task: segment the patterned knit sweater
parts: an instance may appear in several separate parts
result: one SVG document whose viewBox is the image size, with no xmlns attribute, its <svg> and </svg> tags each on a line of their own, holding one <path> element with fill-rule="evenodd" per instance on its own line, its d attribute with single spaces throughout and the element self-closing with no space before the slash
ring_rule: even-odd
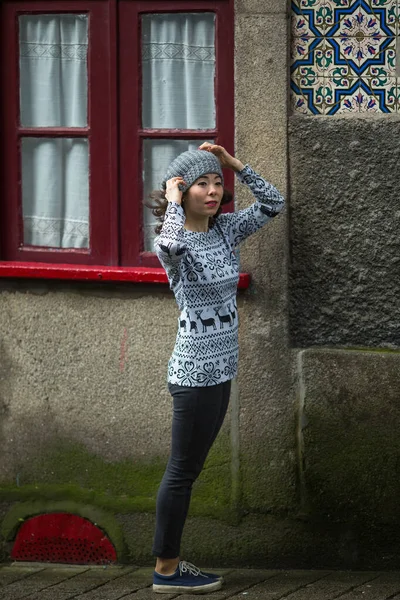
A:
<svg viewBox="0 0 400 600">
<path fill-rule="evenodd" d="M 160 234 L 155 240 L 155 251 L 168 276 L 170 287 L 174 292 L 180 312 L 176 342 L 168 367 L 168 381 L 173 384 L 192 387 L 211 386 L 230 380 L 236 376 L 238 360 L 238 319 L 236 297 L 240 268 L 234 250 L 242 241 L 255 232 L 281 211 L 285 201 L 277 189 L 246 165 L 237 175 L 238 179 L 249 187 L 256 200 L 250 207 L 234 213 L 222 213 L 215 219 L 214 226 L 207 232 L 194 232 L 184 229 L 185 214 L 181 205 L 169 202 Z"/>
</svg>

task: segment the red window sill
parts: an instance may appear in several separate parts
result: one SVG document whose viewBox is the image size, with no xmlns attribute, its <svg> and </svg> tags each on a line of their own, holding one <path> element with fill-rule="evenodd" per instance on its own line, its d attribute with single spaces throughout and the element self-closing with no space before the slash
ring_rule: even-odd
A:
<svg viewBox="0 0 400 600">
<path fill-rule="evenodd" d="M 116 267 L 60 264 L 13 262 L 0 262 L 0 278 L 19 278 L 52 279 L 82 281 L 107 281 L 163 284 L 167 284 L 168 280 L 165 271 L 161 268 L 139 267 Z M 248 289 L 250 282 L 250 275 L 247 273 L 240 273 L 238 287 L 238 289 Z"/>
</svg>

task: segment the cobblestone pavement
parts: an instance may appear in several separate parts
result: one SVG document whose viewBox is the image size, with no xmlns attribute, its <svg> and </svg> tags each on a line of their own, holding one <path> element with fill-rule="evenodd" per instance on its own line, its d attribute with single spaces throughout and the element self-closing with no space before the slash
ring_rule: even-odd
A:
<svg viewBox="0 0 400 600">
<path fill-rule="evenodd" d="M 214 571 L 224 575 L 225 583 L 220 591 L 201 596 L 215 600 L 231 599 L 240 600 L 287 600 L 374 600 L 400 600 L 400 571 L 381 572 L 294 570 L 223 569 Z M 170 600 L 180 596 L 175 594 L 153 594 L 151 587 L 152 569 L 122 566 L 98 567 L 30 564 L 0 565 L 0 600 L 144 600 L 151 599 Z M 184 600 L 190 600 L 197 596 L 185 593 Z"/>
</svg>

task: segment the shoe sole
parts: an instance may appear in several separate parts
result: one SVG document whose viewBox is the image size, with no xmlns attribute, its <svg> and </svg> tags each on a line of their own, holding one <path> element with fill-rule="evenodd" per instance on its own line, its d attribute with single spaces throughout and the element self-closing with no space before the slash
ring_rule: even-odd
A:
<svg viewBox="0 0 400 600">
<path fill-rule="evenodd" d="M 222 582 L 223 581 L 219 580 L 212 583 L 196 586 L 181 586 L 165 585 L 153 584 L 153 591 L 157 593 L 199 593 L 199 594 L 203 593 L 212 592 L 218 590 L 222 587 Z"/>
</svg>

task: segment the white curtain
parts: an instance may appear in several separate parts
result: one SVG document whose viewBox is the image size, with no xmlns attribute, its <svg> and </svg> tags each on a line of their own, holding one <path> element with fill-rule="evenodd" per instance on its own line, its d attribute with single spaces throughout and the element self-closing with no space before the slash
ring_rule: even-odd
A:
<svg viewBox="0 0 400 600">
<path fill-rule="evenodd" d="M 86 15 L 67 14 L 37 15 L 24 15 L 19 18 L 20 52 L 20 103 L 21 125 L 25 127 L 83 127 L 87 125 L 87 66 L 88 24 Z M 22 163 L 22 188 L 24 231 L 24 244 L 40 246 L 68 248 L 89 248 L 88 140 L 81 138 L 36 138 L 25 137 L 21 143 Z"/>
<path fill-rule="evenodd" d="M 215 127 L 214 78 L 215 74 L 214 13 L 177 13 L 175 14 L 151 14 L 142 16 L 142 32 L 143 96 L 142 100 L 143 112 L 143 127 L 150 128 L 206 129 Z"/>
<path fill-rule="evenodd" d="M 144 128 L 193 129 L 193 140 L 162 140 L 148 139 L 144 141 L 143 155 L 144 159 L 144 191 L 146 198 L 152 189 L 158 189 L 169 164 L 179 153 L 189 149 L 196 149 L 204 140 L 196 139 L 196 130 L 215 128 L 215 94 L 214 89 L 215 67 L 215 13 L 169 13 L 167 14 L 150 14 L 142 16 L 142 123 Z M 153 251 L 153 244 L 155 219 L 147 208 L 144 212 L 145 251 Z"/>
</svg>

